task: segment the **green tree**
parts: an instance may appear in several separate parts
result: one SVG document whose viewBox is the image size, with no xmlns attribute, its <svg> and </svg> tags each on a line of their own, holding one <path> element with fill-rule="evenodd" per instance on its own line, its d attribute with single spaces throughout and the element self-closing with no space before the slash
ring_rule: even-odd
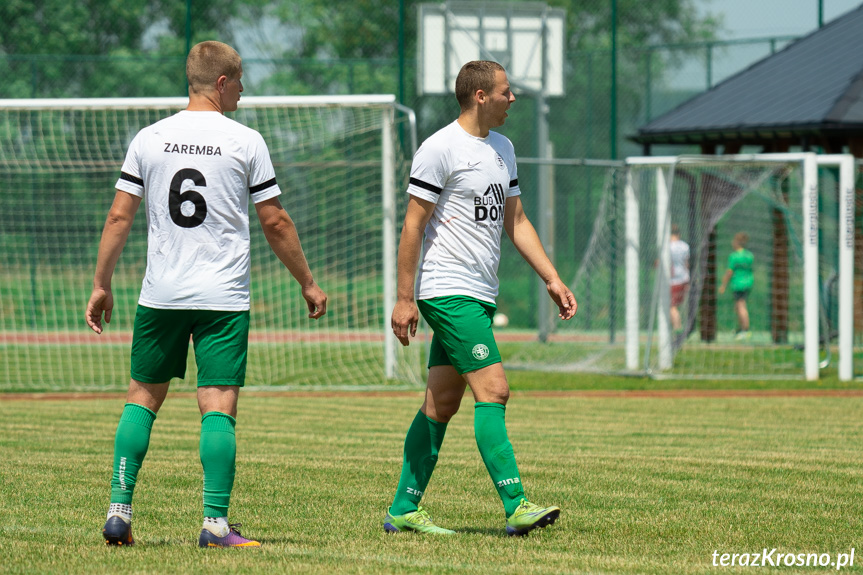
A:
<svg viewBox="0 0 863 575">
<path fill-rule="evenodd" d="M 106 96 L 185 95 L 185 80 L 183 66 L 186 44 L 186 3 L 173 0 L 83 0 L 72 2 L 61 0 L 6 0 L 0 4 L 0 73 L 9 80 L 0 84 L 0 97 L 83 97 Z M 231 0 L 191 0 L 192 40 L 217 39 L 230 42 L 239 4 Z"/>
<path fill-rule="evenodd" d="M 272 77 L 268 90 L 281 85 L 294 93 L 398 93 L 399 21 L 399 2 L 381 2 L 362 0 L 341 4 L 335 10 L 330 0 L 297 0 L 277 5 L 270 13 L 301 32 L 290 45 L 272 48 L 271 57 L 288 57 L 284 67 Z M 563 155 L 604 155 L 609 148 L 608 137 L 610 75 L 611 13 L 612 0 L 548 0 L 548 6 L 563 8 L 567 14 L 565 70 L 567 96 L 550 102 L 559 140 L 554 142 Z M 641 52 L 632 52 L 631 48 L 659 44 L 680 44 L 713 39 L 719 24 L 713 17 L 698 15 L 695 0 L 617 0 L 618 74 L 618 100 L 625 127 L 629 118 L 637 118 L 644 98 L 641 89 L 646 71 Z M 415 74 L 418 0 L 404 0 L 405 85 L 406 103 L 421 112 L 421 132 L 427 135 L 458 112 L 451 97 L 417 97 L 415 86 Z M 531 132 L 536 120 L 523 113 L 521 119 L 509 122 L 508 133 Z M 659 78 L 670 63 L 658 60 L 651 62 L 650 72 Z M 590 141 L 572 142 L 572 134 L 583 135 L 590 124 L 595 124 Z M 365 66 L 355 65 L 356 59 L 363 59 Z"/>
</svg>

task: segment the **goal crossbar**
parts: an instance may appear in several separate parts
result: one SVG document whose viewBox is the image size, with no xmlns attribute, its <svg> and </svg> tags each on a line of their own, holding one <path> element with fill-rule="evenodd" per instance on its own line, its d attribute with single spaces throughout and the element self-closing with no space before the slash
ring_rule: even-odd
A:
<svg viewBox="0 0 863 575">
<path fill-rule="evenodd" d="M 163 98 L 82 98 L 6 99 L 0 100 L 0 108 L 9 109 L 103 109 L 120 108 L 124 109 L 137 108 L 182 108 L 188 104 L 188 98 L 180 97 L 167 97 Z M 371 106 L 376 105 L 391 106 L 397 103 L 394 95 L 384 94 L 382 95 L 330 95 L 308 96 L 243 96 L 240 101 L 244 105 L 259 107 L 277 106 L 281 107 L 345 105 L 351 106 L 360 105 Z"/>
</svg>

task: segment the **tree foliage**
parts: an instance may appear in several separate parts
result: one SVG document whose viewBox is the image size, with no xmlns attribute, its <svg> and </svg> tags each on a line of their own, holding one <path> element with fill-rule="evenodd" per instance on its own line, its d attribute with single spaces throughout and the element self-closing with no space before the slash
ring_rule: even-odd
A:
<svg viewBox="0 0 863 575">
<path fill-rule="evenodd" d="M 184 62 L 186 43 L 186 3 L 169 0 L 80 0 L 73 2 L 61 0 L 4 0 L 0 5 L 0 73 L 12 80 L 0 86 L 0 97 L 31 97 L 161 96 L 185 94 Z M 191 0 L 193 42 L 208 39 L 231 41 L 233 19 L 240 4 L 231 0 Z"/>
<path fill-rule="evenodd" d="M 398 92 L 399 2 L 381 2 L 363 0 L 342 4 L 335 11 L 330 0 L 298 0 L 276 6 L 274 15 L 301 31 L 297 40 L 271 56 L 297 58 L 280 71 L 280 82 L 287 81 L 300 93 L 345 92 L 348 82 L 352 93 Z M 587 122 L 608 124 L 609 108 L 612 0 L 548 0 L 547 5 L 564 9 L 567 15 L 565 68 L 567 97 L 551 104 L 554 115 L 568 126 L 559 132 L 564 139 L 583 131 Z M 617 0 L 618 76 L 618 102 L 625 118 L 638 118 L 643 98 L 643 77 L 649 73 L 659 78 L 669 63 L 655 59 L 647 64 L 641 52 L 632 52 L 632 48 L 660 44 L 684 44 L 713 39 L 719 24 L 714 18 L 699 14 L 694 0 Z M 449 98 L 415 97 L 415 81 L 418 1 L 404 0 L 404 52 L 405 74 L 403 90 L 407 95 L 407 104 L 421 111 L 422 131 L 427 132 L 458 111 Z M 596 129 L 589 146 L 567 141 L 557 142 L 564 154 L 605 153 L 609 147 L 607 130 Z M 380 74 L 381 66 L 348 74 L 345 62 L 362 58 L 390 59 L 385 74 Z M 337 59 L 342 65 L 319 65 L 313 69 L 304 66 L 308 59 L 326 60 Z"/>
<path fill-rule="evenodd" d="M 186 51 L 187 2 L 172 0 L 7 0 L 0 4 L 0 57 L 0 73 L 10 80 L 0 87 L 0 97 L 184 95 L 185 91 L 182 63 Z M 416 55 L 418 1 L 356 0 L 334 4 L 331 0 L 286 0 L 275 4 L 261 0 L 190 0 L 192 42 L 216 38 L 230 43 L 251 30 L 258 49 L 244 55 L 272 60 L 265 77 L 258 77 L 255 87 L 266 93 L 372 93 L 404 91 L 412 95 Z M 618 0 L 618 36 L 620 48 L 661 43 L 683 43 L 712 38 L 718 23 L 697 13 L 694 0 Z M 568 74 L 574 89 L 582 88 L 578 60 L 570 55 L 610 48 L 611 0 L 548 0 L 549 5 L 567 10 Z M 281 28 L 259 27 L 262 21 L 280 21 Z M 399 78 L 399 57 L 404 65 L 405 78 Z M 621 76 L 625 81 L 631 73 L 623 66 Z"/>
</svg>

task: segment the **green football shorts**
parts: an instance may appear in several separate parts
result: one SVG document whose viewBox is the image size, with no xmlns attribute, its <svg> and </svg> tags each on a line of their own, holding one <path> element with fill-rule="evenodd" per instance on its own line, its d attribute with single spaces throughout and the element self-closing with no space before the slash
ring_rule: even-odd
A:
<svg viewBox="0 0 863 575">
<path fill-rule="evenodd" d="M 500 362 L 501 358 L 492 330 L 492 320 L 496 310 L 496 305 L 468 296 L 445 296 L 417 301 L 418 308 L 434 333 L 430 347 L 428 367 L 443 365 L 452 365 L 460 375 Z"/>
<path fill-rule="evenodd" d="M 250 314 L 248 310 L 238 311 L 155 309 L 139 305 L 135 317 L 131 357 L 131 378 L 144 383 L 162 383 L 185 376 L 190 335 L 194 345 L 196 364 L 198 368 L 198 386 L 220 385 L 231 386 L 244 386 L 246 368 Z"/>
</svg>

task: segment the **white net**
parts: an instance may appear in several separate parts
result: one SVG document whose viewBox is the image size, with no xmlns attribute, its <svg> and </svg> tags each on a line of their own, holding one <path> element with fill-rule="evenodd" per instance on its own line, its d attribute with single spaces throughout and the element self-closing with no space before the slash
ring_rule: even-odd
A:
<svg viewBox="0 0 863 575">
<path fill-rule="evenodd" d="M 803 258 L 804 228 L 802 199 L 803 170 L 801 161 L 727 161 L 686 158 L 663 165 L 633 165 L 609 170 L 591 237 L 577 272 L 568 281 L 580 304 L 576 322 L 560 323 L 545 345 L 526 346 L 514 353 L 507 362 L 510 367 L 597 373 L 648 373 L 656 377 L 701 378 L 798 378 L 804 376 L 804 287 Z M 739 231 L 748 234 L 747 248 L 754 256 L 754 284 L 746 300 L 750 323 L 749 333 L 740 333 L 733 289 L 718 293 L 732 247 L 732 239 Z M 690 245 L 690 285 L 678 307 L 682 326 L 675 331 L 669 323 L 670 288 L 662 272 L 663 253 L 672 224 L 679 226 L 681 238 Z M 634 365 L 627 355 L 627 325 L 637 325 L 637 359 Z M 627 205 L 627 181 L 631 186 L 632 202 Z M 660 194 L 667 194 L 667 211 L 663 209 Z M 828 319 L 824 306 L 821 321 Z"/>
<path fill-rule="evenodd" d="M 395 245 L 384 246 L 385 225 L 394 227 L 400 215 L 384 220 L 383 183 L 389 178 L 397 191 L 405 189 L 412 151 L 408 115 L 381 97 L 347 99 L 244 98 L 233 118 L 261 132 L 268 144 L 283 195 L 279 199 L 295 221 L 311 269 L 329 297 L 329 313 L 316 323 L 309 319 L 298 286 L 270 250 L 254 214 L 249 217 L 252 234 L 252 321 L 246 386 L 254 387 L 386 387 L 421 384 L 420 346 L 385 348 L 389 311 L 384 301 L 384 253 L 395 254 Z M 139 129 L 181 109 L 186 101 L 172 99 L 97 106 L 92 103 L 58 102 L 56 107 L 9 102 L 0 109 L 0 390 L 123 390 L 128 382 L 131 327 L 146 260 L 146 220 L 140 212 L 114 276 L 115 309 L 111 324 L 100 337 L 88 331 L 82 317 L 90 289 L 100 234 L 128 144 Z M 191 352 L 186 382 L 195 384 L 196 372 Z"/>
</svg>

